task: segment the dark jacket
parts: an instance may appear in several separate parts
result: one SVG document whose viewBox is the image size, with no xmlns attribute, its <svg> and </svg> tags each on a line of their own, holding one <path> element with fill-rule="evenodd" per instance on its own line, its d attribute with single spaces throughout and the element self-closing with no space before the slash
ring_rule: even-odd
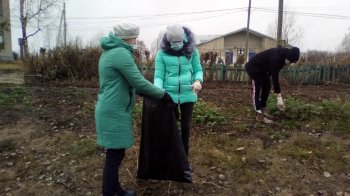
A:
<svg viewBox="0 0 350 196">
<path fill-rule="evenodd" d="M 297 62 L 299 58 L 300 53 L 299 48 L 293 47 L 292 49 L 284 48 L 273 48 L 260 52 L 250 59 L 248 63 L 246 63 L 245 68 L 248 74 L 252 79 L 257 80 L 264 77 L 269 76 L 267 77 L 272 77 L 273 84 L 275 93 L 280 93 L 281 91 L 279 81 L 279 72 L 285 64 L 286 59 L 293 63 Z"/>
</svg>

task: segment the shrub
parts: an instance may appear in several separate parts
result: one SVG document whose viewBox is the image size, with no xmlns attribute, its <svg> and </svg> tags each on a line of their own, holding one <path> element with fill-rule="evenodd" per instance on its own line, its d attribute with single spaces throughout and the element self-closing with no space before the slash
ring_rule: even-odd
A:
<svg viewBox="0 0 350 196">
<path fill-rule="evenodd" d="M 101 52 L 99 48 L 92 48 L 80 49 L 81 47 L 77 44 L 71 44 L 66 47 L 60 47 L 56 48 L 49 52 L 45 55 L 40 55 L 36 54 L 32 56 L 25 60 L 25 71 L 28 73 L 38 73 L 42 75 L 45 81 L 56 80 L 56 79 L 63 80 L 69 79 L 74 80 L 87 80 L 96 79 L 98 76 L 98 60 Z"/>
</svg>

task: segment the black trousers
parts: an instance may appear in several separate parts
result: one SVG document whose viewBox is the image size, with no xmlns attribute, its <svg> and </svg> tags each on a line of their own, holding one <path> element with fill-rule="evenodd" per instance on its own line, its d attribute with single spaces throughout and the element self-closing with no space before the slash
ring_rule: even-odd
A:
<svg viewBox="0 0 350 196">
<path fill-rule="evenodd" d="M 180 104 L 181 120 L 181 134 L 182 140 L 186 154 L 187 156 L 189 152 L 189 143 L 191 124 L 192 120 L 192 116 L 194 104 L 193 102 L 188 102 L 190 103 L 186 103 Z"/>
<path fill-rule="evenodd" d="M 107 149 L 106 152 L 106 158 L 103 173 L 103 183 L 102 188 L 103 196 L 111 196 L 120 195 L 125 192 L 124 191 L 121 187 L 119 181 L 119 168 L 123 159 L 124 159 L 125 153 L 125 149 Z"/>
<path fill-rule="evenodd" d="M 252 78 L 252 99 L 255 110 L 261 110 L 261 109 L 266 107 L 267 101 L 271 88 L 271 83 L 270 78 L 267 74 L 266 76 L 256 78 Z"/>
</svg>

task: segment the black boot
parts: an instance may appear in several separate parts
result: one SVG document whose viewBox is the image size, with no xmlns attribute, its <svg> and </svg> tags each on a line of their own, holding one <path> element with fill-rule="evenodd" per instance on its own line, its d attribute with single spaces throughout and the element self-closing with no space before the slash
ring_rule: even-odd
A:
<svg viewBox="0 0 350 196">
<path fill-rule="evenodd" d="M 136 195 L 135 191 L 124 191 L 119 193 L 115 196 L 136 196 Z"/>
<path fill-rule="evenodd" d="M 135 191 L 125 191 L 127 192 L 123 195 L 126 196 L 136 196 L 136 195 Z"/>
</svg>

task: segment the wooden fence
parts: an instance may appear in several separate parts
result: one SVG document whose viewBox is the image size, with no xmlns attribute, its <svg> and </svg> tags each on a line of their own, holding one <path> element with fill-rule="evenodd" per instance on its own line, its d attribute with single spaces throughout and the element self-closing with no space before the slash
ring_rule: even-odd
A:
<svg viewBox="0 0 350 196">
<path fill-rule="evenodd" d="M 317 85 L 323 83 L 335 83 L 350 84 L 350 65 L 344 66 L 326 65 L 322 65 L 314 66 L 311 65 L 307 66 L 290 66 L 282 70 L 281 74 L 289 83 L 294 84 L 310 84 Z"/>
<path fill-rule="evenodd" d="M 286 80 L 291 84 L 305 84 L 316 85 L 324 83 L 335 83 L 350 84 L 350 65 L 343 66 L 327 65 L 318 65 L 316 66 L 310 65 L 308 66 L 289 66 L 282 69 L 280 73 L 280 77 Z M 213 64 L 209 67 L 202 67 L 205 82 L 225 81 L 228 82 L 249 82 L 250 79 L 242 65 L 229 66 Z M 140 70 L 143 75 L 153 75 L 154 71 L 154 68 L 150 66 L 145 66 Z"/>
</svg>

